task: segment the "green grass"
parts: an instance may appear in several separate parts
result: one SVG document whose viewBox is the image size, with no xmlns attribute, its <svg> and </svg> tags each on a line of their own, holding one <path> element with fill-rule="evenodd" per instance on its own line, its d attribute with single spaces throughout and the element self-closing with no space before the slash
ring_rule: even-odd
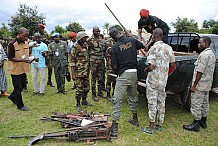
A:
<svg viewBox="0 0 218 146">
<path fill-rule="evenodd" d="M 111 143 L 110 142 L 97 140 L 96 145 L 125 146 L 154 146 L 158 145 L 171 146 L 216 146 L 218 142 L 218 96 L 210 98 L 210 113 L 208 117 L 208 129 L 201 129 L 200 132 L 190 132 L 182 129 L 182 125 L 191 123 L 193 119 L 191 114 L 180 106 L 174 103 L 172 97 L 168 97 L 166 101 L 166 114 L 165 121 L 162 132 L 156 132 L 152 135 L 145 134 L 140 131 L 141 127 L 148 126 L 148 114 L 146 98 L 139 96 L 139 108 L 138 112 L 140 127 L 134 127 L 126 121 L 131 117 L 131 116 L 125 95 L 122 107 L 122 114 L 119 123 L 119 139 L 113 139 Z M 75 90 L 71 90 L 72 83 L 66 82 L 66 89 L 69 93 L 67 95 L 59 94 L 55 94 L 56 88 L 46 86 L 46 95 L 42 97 L 40 96 L 32 96 L 33 91 L 33 87 L 30 74 L 28 76 L 29 81 L 28 88 L 29 93 L 22 93 L 24 104 L 31 110 L 26 112 L 18 111 L 15 105 L 6 97 L 0 97 L 0 146 L 26 146 L 31 138 L 9 139 L 8 136 L 17 135 L 38 135 L 38 134 L 50 132 L 62 129 L 60 123 L 40 121 L 39 119 L 45 116 L 50 116 L 52 112 L 71 113 L 76 113 L 75 106 Z M 111 113 L 111 103 L 101 98 L 99 102 L 94 102 L 91 98 L 91 90 L 88 96 L 88 100 L 94 105 L 91 107 L 82 107 L 83 110 L 91 111 L 101 113 Z M 52 139 L 47 139 L 37 143 L 37 145 L 48 146 L 60 146 L 81 145 L 85 144 L 82 142 L 69 142 L 64 140 Z M 10 93 L 13 88 L 11 82 L 11 78 L 8 74 L 8 92 Z M 54 73 L 53 75 L 53 83 L 54 81 Z"/>
</svg>

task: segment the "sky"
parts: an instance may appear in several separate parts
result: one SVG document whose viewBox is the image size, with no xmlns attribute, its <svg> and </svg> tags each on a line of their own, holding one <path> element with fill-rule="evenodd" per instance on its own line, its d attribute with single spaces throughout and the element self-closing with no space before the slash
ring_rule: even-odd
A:
<svg viewBox="0 0 218 146">
<path fill-rule="evenodd" d="M 103 26 L 106 21 L 112 25 L 119 24 L 104 4 L 106 3 L 110 8 L 123 25 L 128 29 L 134 32 L 137 31 L 138 23 L 139 17 L 140 19 L 139 13 L 141 9 L 147 9 L 150 11 L 150 15 L 156 16 L 166 22 L 170 27 L 172 32 L 173 29 L 170 22 L 175 22 L 178 16 L 182 18 L 194 19 L 198 24 L 201 28 L 203 20 L 208 20 L 213 19 L 218 20 L 218 4 L 217 0 L 58 0 L 60 1 L 54 0 L 0 0 L 0 27 L 2 23 L 7 24 L 11 17 L 11 16 L 15 15 L 18 10 L 20 4 L 25 4 L 32 7 L 37 6 L 37 10 L 41 13 L 45 15 L 46 28 L 44 29 L 48 32 L 51 32 L 55 26 L 59 25 L 64 28 L 71 22 L 77 22 L 85 29 L 87 33 L 91 33 L 94 26 L 98 26 L 103 32 Z"/>
</svg>

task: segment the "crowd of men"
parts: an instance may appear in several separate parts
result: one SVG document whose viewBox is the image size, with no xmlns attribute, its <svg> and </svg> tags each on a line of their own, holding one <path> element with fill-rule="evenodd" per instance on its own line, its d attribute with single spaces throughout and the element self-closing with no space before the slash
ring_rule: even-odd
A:
<svg viewBox="0 0 218 146">
<path fill-rule="evenodd" d="M 112 118 L 111 137 L 118 137 L 118 123 L 121 113 L 121 106 L 125 92 L 127 92 L 127 99 L 133 117 L 127 121 L 135 126 L 139 126 L 137 114 L 138 101 L 137 92 L 137 51 L 141 49 L 148 51 L 145 72 L 147 74 L 146 85 L 146 96 L 148 100 L 148 106 L 149 126 L 140 130 L 145 133 L 153 134 L 155 129 L 161 132 L 165 114 L 165 102 L 166 96 L 165 89 L 168 77 L 169 68 L 175 66 L 175 59 L 172 48 L 167 43 L 167 36 L 169 32 L 169 28 L 165 22 L 158 18 L 150 15 L 148 10 L 142 9 L 140 12 L 140 19 L 138 23 L 138 39 L 129 36 L 125 36 L 115 28 L 111 29 L 109 33 L 111 38 L 105 40 L 101 34 L 99 27 L 94 26 L 92 36 L 88 36 L 84 30 L 77 33 L 73 32 L 69 34 L 70 41 L 61 40 L 61 35 L 58 33 L 53 33 L 50 40 L 48 36 L 44 32 L 45 26 L 42 24 L 38 24 L 38 32 L 36 32 L 31 40 L 28 39 L 29 31 L 25 28 L 20 28 L 17 37 L 10 41 L 7 47 L 7 57 L 1 46 L 0 55 L 1 86 L 2 95 L 6 95 L 17 106 L 17 110 L 26 111 L 30 110 L 23 103 L 21 91 L 26 88 L 27 80 L 27 74 L 29 71 L 29 64 L 31 64 L 31 72 L 34 91 L 33 95 L 45 96 L 46 92 L 45 88 L 46 84 L 46 69 L 48 73 L 47 85 L 54 86 L 51 80 L 52 70 L 54 69 L 57 93 L 67 94 L 65 87 L 65 80 L 68 68 L 71 70 L 71 77 L 73 81 L 72 88 L 76 90 L 75 98 L 76 102 L 75 108 L 79 112 L 83 111 L 81 106 L 93 106 L 86 97 L 91 87 L 92 97 L 93 101 L 98 102 L 100 97 L 108 100 L 112 102 Z M 200 39 L 199 48 L 204 50 L 197 60 L 193 80 L 193 85 L 191 89 L 194 97 L 192 104 L 191 110 L 195 120 L 192 124 L 183 126 L 184 130 L 199 131 L 200 126 L 206 128 L 206 119 L 209 110 L 208 93 L 212 83 L 212 79 L 215 63 L 215 58 L 210 48 L 210 39 L 206 37 Z M 12 82 L 14 89 L 10 95 L 6 93 L 7 85 L 7 81 L 3 66 L 5 58 L 8 58 L 8 72 L 11 76 Z M 152 35 L 148 43 L 142 42 L 142 29 L 144 29 Z M 109 76 L 110 72 L 117 75 L 116 82 Z M 40 85 L 37 79 L 38 73 L 40 76 Z M 103 89 L 107 92 L 106 96 L 102 93 Z M 91 74 L 91 81 L 88 79 Z M 203 88 L 206 84 L 208 88 Z"/>
</svg>

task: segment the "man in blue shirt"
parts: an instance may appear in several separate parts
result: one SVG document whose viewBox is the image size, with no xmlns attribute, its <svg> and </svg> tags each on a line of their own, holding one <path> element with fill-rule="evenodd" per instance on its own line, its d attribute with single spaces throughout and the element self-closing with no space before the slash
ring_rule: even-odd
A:
<svg viewBox="0 0 218 146">
<path fill-rule="evenodd" d="M 34 61 L 31 63 L 32 71 L 32 79 L 34 88 L 34 92 L 33 95 L 41 94 L 40 95 L 40 96 L 44 96 L 45 92 L 46 80 L 45 81 L 46 73 L 46 67 L 45 58 L 47 55 L 46 51 L 48 51 L 48 48 L 46 44 L 42 42 L 40 38 L 42 36 L 38 33 L 35 33 L 34 35 L 34 39 L 35 41 L 29 43 L 29 45 L 31 49 L 31 54 L 35 57 L 33 58 L 38 58 L 38 61 Z M 40 75 L 40 85 L 38 85 L 37 76 L 38 72 Z"/>
</svg>

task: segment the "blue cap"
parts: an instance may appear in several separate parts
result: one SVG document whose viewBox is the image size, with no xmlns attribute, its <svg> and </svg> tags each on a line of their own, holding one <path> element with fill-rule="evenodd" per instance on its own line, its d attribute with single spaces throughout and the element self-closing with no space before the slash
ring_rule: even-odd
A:
<svg viewBox="0 0 218 146">
<path fill-rule="evenodd" d="M 59 36 L 59 33 L 54 33 L 53 32 L 52 37 Z"/>
</svg>

